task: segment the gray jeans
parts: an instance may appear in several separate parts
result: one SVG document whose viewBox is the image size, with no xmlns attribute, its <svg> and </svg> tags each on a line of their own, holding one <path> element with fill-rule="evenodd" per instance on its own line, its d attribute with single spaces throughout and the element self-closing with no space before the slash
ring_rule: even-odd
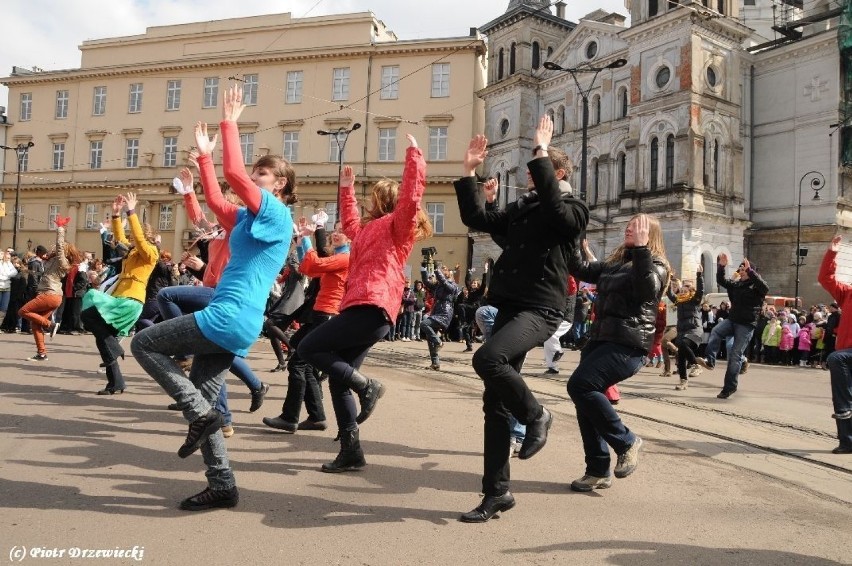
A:
<svg viewBox="0 0 852 566">
<path fill-rule="evenodd" d="M 236 355 L 210 341 L 202 334 L 195 320 L 194 313 L 158 323 L 137 333 L 131 343 L 131 350 L 136 360 L 143 368 L 177 403 L 187 421 L 191 422 L 208 413 L 214 405 L 226 375 Z M 200 448 L 207 469 L 206 475 L 210 489 L 229 489 L 235 486 L 235 479 L 230 466 L 222 432 L 216 430 Z M 172 356 L 194 354 L 193 364 L 188 379 Z"/>
</svg>

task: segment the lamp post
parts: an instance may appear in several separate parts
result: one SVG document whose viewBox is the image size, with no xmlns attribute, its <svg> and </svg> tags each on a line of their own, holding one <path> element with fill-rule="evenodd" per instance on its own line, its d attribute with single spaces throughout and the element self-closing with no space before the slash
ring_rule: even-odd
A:
<svg viewBox="0 0 852 566">
<path fill-rule="evenodd" d="M 794 299 L 798 307 L 799 295 L 799 286 L 800 282 L 799 277 L 800 268 L 807 254 L 807 248 L 801 248 L 801 222 L 802 196 L 803 184 L 805 180 L 810 177 L 810 185 L 814 192 L 813 201 L 820 201 L 819 191 L 825 186 L 826 180 L 822 173 L 815 171 L 809 171 L 802 176 L 799 185 L 798 200 L 797 223 L 797 231 L 795 255 L 795 288 Z"/>
<path fill-rule="evenodd" d="M 339 184 L 342 174 L 343 152 L 349 136 L 353 131 L 357 130 L 361 127 L 361 123 L 354 123 L 350 129 L 340 127 L 336 130 L 318 130 L 317 134 L 324 136 L 333 136 L 338 148 L 338 177 L 337 200 L 335 215 L 335 223 L 339 220 L 340 210 L 340 199 Z"/>
<path fill-rule="evenodd" d="M 17 158 L 17 177 L 15 199 L 14 221 L 13 232 L 13 239 L 12 248 L 17 250 L 17 237 L 19 221 L 19 201 L 21 178 L 21 172 L 23 160 L 27 155 L 30 148 L 34 146 L 34 142 L 30 141 L 25 144 L 20 142 L 16 147 L 4 146 L 0 146 L 0 149 L 7 150 L 15 150 Z"/>
<path fill-rule="evenodd" d="M 580 193 L 581 197 L 585 199 L 587 192 L 587 156 L 589 111 L 588 104 L 588 96 L 593 88 L 595 80 L 600 72 L 604 70 L 620 68 L 628 64 L 626 59 L 621 58 L 615 60 L 603 67 L 584 67 L 565 68 L 555 63 L 548 61 L 542 64 L 544 68 L 550 70 L 567 72 L 572 76 L 582 100 L 582 133 Z M 583 90 L 577 77 L 578 73 L 593 73 L 592 78 L 587 88 Z"/>
</svg>

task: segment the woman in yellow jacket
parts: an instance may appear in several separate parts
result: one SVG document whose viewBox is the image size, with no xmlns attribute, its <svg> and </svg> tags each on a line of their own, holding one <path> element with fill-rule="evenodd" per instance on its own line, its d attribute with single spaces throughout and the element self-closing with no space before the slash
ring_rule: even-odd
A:
<svg viewBox="0 0 852 566">
<path fill-rule="evenodd" d="M 133 193 L 117 197 L 113 202 L 112 229 L 116 243 L 130 244 L 125 235 L 121 220 L 121 209 L 127 207 L 127 218 L 134 243 L 123 263 L 123 267 L 113 291 L 109 294 L 92 289 L 87 292 L 83 299 L 83 311 L 81 317 L 86 328 L 94 334 L 107 376 L 107 385 L 97 395 L 111 395 L 124 392 L 125 384 L 117 360 L 125 354 L 116 336 L 127 336 L 139 317 L 143 307 L 148 279 L 157 262 L 159 254 L 149 227 L 143 228 L 135 212 L 138 197 Z"/>
</svg>

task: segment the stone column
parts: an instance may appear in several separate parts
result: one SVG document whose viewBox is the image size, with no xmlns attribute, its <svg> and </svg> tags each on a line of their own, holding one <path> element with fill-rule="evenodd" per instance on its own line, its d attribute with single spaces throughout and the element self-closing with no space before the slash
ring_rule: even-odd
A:
<svg viewBox="0 0 852 566">
<path fill-rule="evenodd" d="M 67 214 L 71 219 L 66 228 L 66 240 L 70 242 L 76 242 L 77 237 L 77 228 L 80 223 L 79 220 L 79 214 L 80 202 L 69 202 Z M 48 229 L 53 229 L 53 227 L 49 225 Z"/>
<path fill-rule="evenodd" d="M 183 234 L 187 227 L 187 216 L 185 212 L 183 200 L 175 202 L 173 213 L 174 239 L 173 238 L 172 252 L 173 260 L 177 262 L 180 258 L 183 252 Z"/>
</svg>

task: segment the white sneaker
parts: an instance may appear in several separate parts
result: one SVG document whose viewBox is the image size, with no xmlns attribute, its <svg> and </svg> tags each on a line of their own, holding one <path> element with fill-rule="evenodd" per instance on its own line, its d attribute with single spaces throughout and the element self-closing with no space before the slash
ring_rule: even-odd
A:
<svg viewBox="0 0 852 566">
<path fill-rule="evenodd" d="M 688 375 L 689 378 L 700 376 L 703 371 L 701 367 L 697 365 L 692 365 L 694 366 L 690 366 L 689 370 Z"/>
<path fill-rule="evenodd" d="M 674 389 L 680 391 L 686 390 L 688 387 L 688 380 L 686 379 L 681 379 L 678 385 L 676 385 Z"/>
</svg>

